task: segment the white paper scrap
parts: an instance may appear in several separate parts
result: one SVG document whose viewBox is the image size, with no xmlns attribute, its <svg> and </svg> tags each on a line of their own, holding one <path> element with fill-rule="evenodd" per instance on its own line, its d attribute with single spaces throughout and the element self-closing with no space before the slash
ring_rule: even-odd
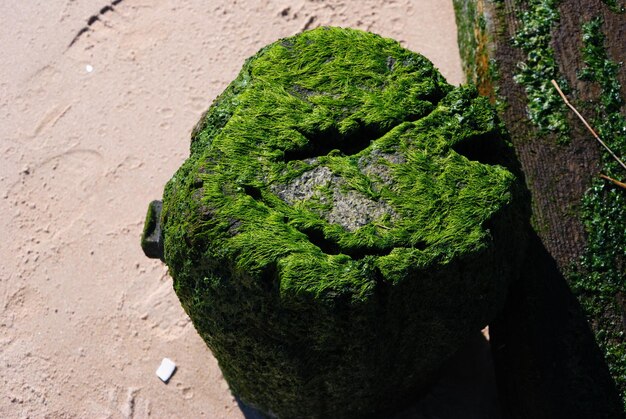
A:
<svg viewBox="0 0 626 419">
<path fill-rule="evenodd" d="M 94 69 L 92 65 L 87 64 L 85 67 L 85 70 L 89 73 L 91 73 Z"/>
<path fill-rule="evenodd" d="M 164 358 L 156 371 L 156 375 L 164 382 L 166 383 L 170 378 L 176 369 L 176 365 L 173 361 L 168 358 Z"/>
</svg>

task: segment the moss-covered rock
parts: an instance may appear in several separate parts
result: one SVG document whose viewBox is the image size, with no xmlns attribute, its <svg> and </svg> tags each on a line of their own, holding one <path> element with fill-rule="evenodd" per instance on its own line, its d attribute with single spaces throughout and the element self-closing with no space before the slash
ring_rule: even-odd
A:
<svg viewBox="0 0 626 419">
<path fill-rule="evenodd" d="M 280 417 L 362 417 L 399 408 L 432 378 L 443 361 L 471 334 L 487 324 L 502 305 L 509 282 L 515 278 L 523 250 L 525 217 L 522 188 L 513 172 L 508 146 L 491 106 L 470 87 L 451 87 L 426 58 L 402 48 L 397 42 L 364 32 L 337 28 L 321 28 L 270 44 L 248 60 L 233 83 L 220 95 L 193 131 L 191 155 L 165 187 L 161 220 L 166 261 L 182 305 L 213 352 L 233 393 L 249 404 Z"/>
</svg>

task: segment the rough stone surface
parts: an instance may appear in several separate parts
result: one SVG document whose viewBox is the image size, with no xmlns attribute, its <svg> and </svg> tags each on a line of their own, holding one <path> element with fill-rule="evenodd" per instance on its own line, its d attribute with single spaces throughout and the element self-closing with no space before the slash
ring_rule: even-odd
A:
<svg viewBox="0 0 626 419">
<path fill-rule="evenodd" d="M 313 169 L 304 173 L 286 185 L 272 185 L 269 189 L 286 202 L 292 205 L 299 201 L 317 200 L 324 205 L 328 204 L 332 209 L 328 211 L 321 210 L 315 212 L 330 223 L 337 224 L 351 232 L 381 218 L 386 215 L 392 218 L 397 218 L 395 211 L 385 202 L 372 200 L 365 195 L 353 190 L 343 191 L 348 187 L 347 183 L 325 166 L 318 166 Z M 386 176 L 386 180 L 390 180 L 388 173 L 389 169 L 385 166 L 372 164 L 363 169 L 364 173 L 373 175 Z M 321 188 L 329 188 L 329 195 L 322 193 Z"/>
</svg>

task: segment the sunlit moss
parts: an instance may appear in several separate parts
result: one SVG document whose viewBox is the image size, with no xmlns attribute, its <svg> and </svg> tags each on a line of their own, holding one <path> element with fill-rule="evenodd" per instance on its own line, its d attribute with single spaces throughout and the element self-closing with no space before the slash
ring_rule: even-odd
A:
<svg viewBox="0 0 626 419">
<path fill-rule="evenodd" d="M 494 105 L 498 99 L 498 89 L 496 83 L 499 78 L 496 62 L 492 59 L 490 50 L 492 43 L 492 28 L 490 28 L 486 14 L 485 5 L 489 0 L 468 1 L 464 0 L 453 0 L 457 26 L 457 38 L 464 71 L 468 82 L 476 85 L 481 95 L 489 98 Z"/>
<path fill-rule="evenodd" d="M 525 60 L 518 63 L 518 70 L 514 77 L 515 81 L 523 86 L 528 98 L 527 103 L 528 117 L 542 132 L 554 132 L 562 142 L 566 142 L 569 130 L 566 119 L 566 108 L 561 99 L 551 84 L 552 79 L 556 79 L 563 90 L 568 91 L 568 84 L 561 76 L 551 44 L 553 26 L 558 22 L 559 16 L 557 6 L 561 0 L 528 0 L 524 11 L 519 14 L 519 24 L 513 40 L 513 45 L 522 50 L 526 55 Z"/>
<path fill-rule="evenodd" d="M 524 248 L 525 194 L 514 173 L 516 167 L 502 127 L 488 101 L 470 87 L 452 88 L 426 58 L 402 48 L 398 43 L 363 31 L 324 27 L 270 44 L 246 62 L 239 76 L 214 103 L 194 130 L 190 157 L 165 187 L 162 217 L 166 259 L 180 301 L 216 357 L 233 393 L 252 405 L 284 417 L 360 417 L 402 406 L 408 395 L 427 384 L 439 366 L 470 335 L 491 320 L 504 301 L 508 283 L 515 278 Z M 330 213 L 340 198 L 351 195 L 380 209 L 381 215 L 350 229 L 331 221 Z M 306 198 L 280 198 L 293 182 L 314 171 L 333 173 L 330 181 L 317 185 Z M 345 208 L 346 216 L 361 209 Z"/>
</svg>

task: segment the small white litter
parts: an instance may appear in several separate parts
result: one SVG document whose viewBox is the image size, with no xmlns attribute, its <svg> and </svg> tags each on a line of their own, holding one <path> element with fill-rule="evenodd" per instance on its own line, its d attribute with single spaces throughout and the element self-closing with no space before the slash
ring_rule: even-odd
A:
<svg viewBox="0 0 626 419">
<path fill-rule="evenodd" d="M 85 67 L 85 70 L 89 73 L 91 73 L 94 69 L 92 65 L 87 64 Z"/>
<path fill-rule="evenodd" d="M 164 358 L 156 371 L 156 375 L 164 382 L 167 383 L 176 369 L 176 365 L 173 361 L 168 358 Z"/>
</svg>

